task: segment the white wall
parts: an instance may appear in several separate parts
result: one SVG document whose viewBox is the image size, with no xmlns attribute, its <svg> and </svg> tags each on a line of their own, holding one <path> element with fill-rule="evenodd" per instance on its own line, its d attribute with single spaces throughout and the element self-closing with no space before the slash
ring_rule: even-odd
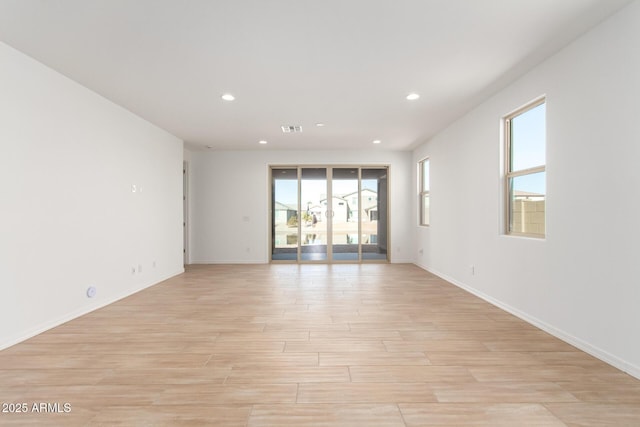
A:
<svg viewBox="0 0 640 427">
<path fill-rule="evenodd" d="M 244 151 L 213 151 L 192 153 L 190 165 L 191 228 L 190 263 L 269 263 L 269 238 L 270 230 L 268 210 L 269 204 L 269 165 L 338 165 L 342 164 L 363 165 L 390 165 L 390 245 L 392 262 L 412 262 L 412 236 L 409 184 L 411 177 L 411 153 L 380 151 L 374 149 L 367 151 L 270 151 L 266 150 Z"/>
<path fill-rule="evenodd" d="M 640 127 L 638 101 L 640 97 L 640 2 L 636 1 L 588 33 L 465 116 L 414 152 L 414 163 L 428 155 L 431 160 L 431 228 L 416 227 L 416 259 L 418 264 L 458 284 L 624 370 L 640 378 L 640 288 L 637 269 L 640 237 L 640 166 Z M 543 240 L 508 237 L 501 234 L 501 142 L 500 123 L 502 116 L 542 94 L 547 94 L 547 237 Z M 475 275 L 471 274 L 469 265 L 475 265 Z"/>
<path fill-rule="evenodd" d="M 0 44 L 0 348 L 6 347 L 79 315 L 182 272 L 182 141 L 143 120 L 4 44 Z M 97 297 L 90 299 L 85 295 L 88 286 L 97 287 Z M 137 193 L 132 193 L 132 184 L 137 186 Z"/>
</svg>

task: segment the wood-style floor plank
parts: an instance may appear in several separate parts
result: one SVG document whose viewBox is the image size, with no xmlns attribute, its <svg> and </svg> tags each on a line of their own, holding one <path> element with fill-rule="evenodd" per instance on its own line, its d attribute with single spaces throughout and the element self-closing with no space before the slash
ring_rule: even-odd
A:
<svg viewBox="0 0 640 427">
<path fill-rule="evenodd" d="M 640 404 L 619 404 L 587 403 L 581 402 L 579 403 L 554 403 L 546 405 L 547 409 L 552 413 L 564 421 L 568 426 L 597 427 L 602 427 L 606 426 L 617 427 L 626 426 L 631 427 L 640 425 Z"/>
<path fill-rule="evenodd" d="M 592 357 L 415 266 L 390 264 L 278 265 L 224 265 L 190 266 L 183 274 L 0 352 L 0 403 L 29 405 L 27 413 L 0 413 L 0 425 L 131 426 L 359 426 L 511 426 L 515 425 L 566 426 L 637 425 L 640 415 L 640 381 Z M 68 404 L 71 412 L 35 412 L 42 402 L 52 410 Z"/>
<path fill-rule="evenodd" d="M 384 404 L 390 402 L 437 402 L 436 398 L 428 384 L 424 382 L 414 383 L 364 383 L 347 382 L 343 383 L 301 383 L 298 392 L 297 403 L 330 403 L 334 404 L 353 403 L 375 403 Z"/>
<path fill-rule="evenodd" d="M 407 427 L 420 426 L 474 426 L 499 427 L 528 426 L 562 427 L 566 425 L 542 405 L 526 403 L 522 404 L 445 404 L 399 404 Z"/>
<path fill-rule="evenodd" d="M 397 405 L 393 404 L 297 404 L 293 405 L 255 405 L 249 419 L 248 427 L 272 427 L 276 426 L 315 427 L 352 427 L 356 426 L 379 427 L 404 427 L 405 425 Z"/>
</svg>

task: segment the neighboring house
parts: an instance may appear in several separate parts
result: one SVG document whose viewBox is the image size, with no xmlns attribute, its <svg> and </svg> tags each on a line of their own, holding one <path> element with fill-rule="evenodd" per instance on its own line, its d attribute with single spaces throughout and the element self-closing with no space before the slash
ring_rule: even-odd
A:
<svg viewBox="0 0 640 427">
<path fill-rule="evenodd" d="M 306 211 L 306 213 L 310 216 L 311 216 L 315 215 L 316 219 L 316 222 L 322 222 L 324 217 L 324 213 L 326 210 L 326 202 L 323 206 L 323 204 L 321 200 L 320 204 L 308 205 Z M 309 219 L 308 222 L 310 221 Z"/>
<path fill-rule="evenodd" d="M 367 217 L 369 221 L 377 221 L 378 219 L 378 209 L 377 205 L 367 209 L 363 209 L 364 212 L 366 212 L 366 219 Z"/>
<path fill-rule="evenodd" d="M 274 221 L 276 225 L 283 224 L 287 224 L 291 218 L 296 216 L 297 208 L 275 201 L 274 217 Z"/>
<path fill-rule="evenodd" d="M 332 198 L 333 220 L 335 222 L 345 222 L 352 221 L 355 220 L 351 218 L 351 212 L 349 207 L 349 203 L 346 198 L 334 196 Z M 320 200 L 320 203 L 323 207 L 323 213 L 327 208 L 327 198 Z"/>
<path fill-rule="evenodd" d="M 366 188 L 361 189 L 361 203 L 360 212 L 358 212 L 358 193 L 356 192 L 350 193 L 342 196 L 343 199 L 348 201 L 351 209 L 350 214 L 351 221 L 357 221 L 359 216 L 362 216 L 363 221 L 376 221 L 378 218 L 377 210 L 378 206 L 378 196 L 377 192 Z"/>
<path fill-rule="evenodd" d="M 364 221 L 378 221 L 378 197 L 377 192 L 369 189 L 362 189 L 361 194 L 361 207 L 358 211 L 358 192 L 349 193 L 345 195 L 332 197 L 333 221 L 337 223 L 352 222 L 357 222 L 361 215 Z M 306 206 L 302 206 L 303 216 L 304 219 L 305 214 L 316 216 L 318 222 L 325 222 L 328 201 L 327 198 L 323 198 L 316 204 L 310 202 Z M 288 207 L 276 201 L 276 218 L 283 215 L 278 213 L 286 208 L 293 209 L 292 215 L 295 215 L 295 208 Z M 275 223 L 279 223 L 278 218 Z"/>
</svg>

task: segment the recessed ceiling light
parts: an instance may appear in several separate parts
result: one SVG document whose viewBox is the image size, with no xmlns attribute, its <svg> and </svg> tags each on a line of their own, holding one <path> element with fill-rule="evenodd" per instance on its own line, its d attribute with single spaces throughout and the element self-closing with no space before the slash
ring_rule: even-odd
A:
<svg viewBox="0 0 640 427">
<path fill-rule="evenodd" d="M 221 98 L 226 101 L 231 101 L 235 100 L 235 97 L 231 94 L 226 93 L 228 94 L 222 94 Z"/>
<path fill-rule="evenodd" d="M 416 100 L 420 98 L 420 95 L 416 93 L 412 93 L 408 95 L 407 95 L 406 99 L 409 100 Z"/>
<path fill-rule="evenodd" d="M 260 139 L 259 144 L 263 144 L 262 145 L 269 143 L 265 140 L 261 140 Z"/>
<path fill-rule="evenodd" d="M 371 142 L 374 144 L 380 144 L 381 142 L 381 140 L 375 140 Z"/>
<path fill-rule="evenodd" d="M 323 127 L 326 125 L 323 123 L 316 123 L 316 126 L 319 127 Z"/>
</svg>

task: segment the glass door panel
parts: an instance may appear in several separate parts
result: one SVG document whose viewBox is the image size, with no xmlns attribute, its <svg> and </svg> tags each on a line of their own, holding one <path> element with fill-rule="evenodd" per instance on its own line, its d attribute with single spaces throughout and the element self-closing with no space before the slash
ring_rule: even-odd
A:
<svg viewBox="0 0 640 427">
<path fill-rule="evenodd" d="M 332 208 L 332 259 L 339 261 L 359 261 L 359 228 L 358 224 L 359 218 L 359 168 L 333 168 L 332 173 L 332 190 L 331 194 Z"/>
<path fill-rule="evenodd" d="M 296 261 L 298 258 L 299 234 L 299 228 L 298 223 L 300 215 L 298 209 L 298 173 L 297 168 L 283 168 L 281 169 L 272 169 L 272 260 L 291 260 Z"/>
<path fill-rule="evenodd" d="M 361 228 L 362 260 L 387 260 L 387 254 L 388 250 L 387 246 L 388 208 L 388 176 L 386 168 L 363 168 L 361 171 L 361 206 L 360 204 Z"/>
<path fill-rule="evenodd" d="M 328 240 L 328 224 L 331 218 L 327 214 L 330 207 L 330 202 L 327 197 L 327 168 L 302 168 L 301 171 L 300 209 L 301 213 L 300 228 L 301 232 L 300 261 L 326 261 L 328 258 L 327 248 Z"/>
</svg>

